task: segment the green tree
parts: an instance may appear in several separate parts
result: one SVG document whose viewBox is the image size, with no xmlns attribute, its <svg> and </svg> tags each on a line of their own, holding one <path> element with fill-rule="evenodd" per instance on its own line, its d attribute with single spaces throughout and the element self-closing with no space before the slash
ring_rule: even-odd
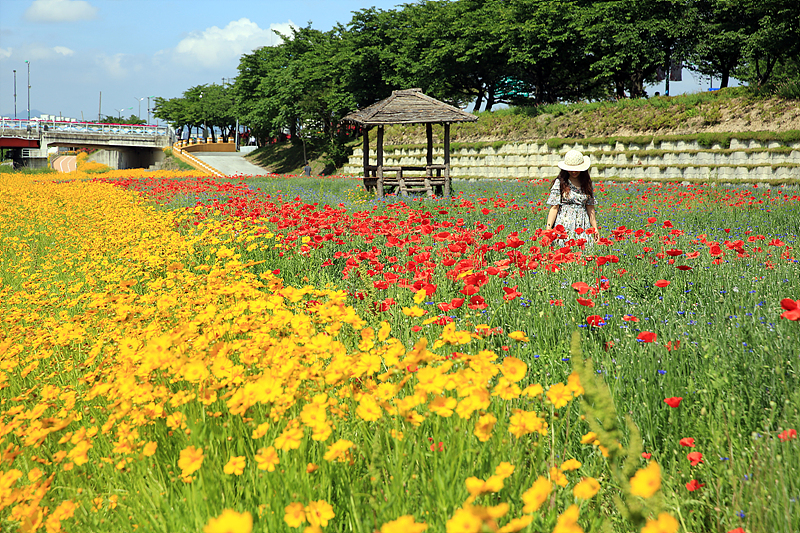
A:
<svg viewBox="0 0 800 533">
<path fill-rule="evenodd" d="M 720 88 L 728 87 L 731 73 L 742 65 L 744 59 L 742 54 L 743 44 L 747 41 L 748 35 L 746 20 L 743 16 L 737 3 L 730 0 L 697 0 L 693 3 L 696 37 L 694 45 L 687 55 L 688 67 L 706 76 L 720 78 Z"/>
</svg>

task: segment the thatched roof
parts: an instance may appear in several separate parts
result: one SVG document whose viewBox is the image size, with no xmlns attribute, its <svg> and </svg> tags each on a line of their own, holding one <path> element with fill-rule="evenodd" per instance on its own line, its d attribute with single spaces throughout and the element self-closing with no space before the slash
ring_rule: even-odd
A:
<svg viewBox="0 0 800 533">
<path fill-rule="evenodd" d="M 367 126 L 395 124 L 430 123 L 448 123 L 477 121 L 477 116 L 423 94 L 419 88 L 410 89 L 393 91 L 391 96 L 367 107 L 353 112 L 345 116 L 343 120 L 353 122 Z"/>
</svg>

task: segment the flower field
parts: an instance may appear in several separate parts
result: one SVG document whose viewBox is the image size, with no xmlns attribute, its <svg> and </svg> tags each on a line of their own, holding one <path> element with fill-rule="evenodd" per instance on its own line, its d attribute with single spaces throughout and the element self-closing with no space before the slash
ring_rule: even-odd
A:
<svg viewBox="0 0 800 533">
<path fill-rule="evenodd" d="M 79 172 L 64 178 L 4 174 L 0 189 L 0 531 L 403 532 L 780 532 L 800 529 L 800 457 L 797 435 L 800 399 L 800 196 L 797 190 L 647 183 L 595 183 L 601 238 L 564 242 L 556 230 L 543 232 L 548 182 L 456 183 L 453 199 L 373 198 L 353 179 L 257 178 L 222 180 L 185 173 L 116 171 L 94 176 Z"/>
</svg>

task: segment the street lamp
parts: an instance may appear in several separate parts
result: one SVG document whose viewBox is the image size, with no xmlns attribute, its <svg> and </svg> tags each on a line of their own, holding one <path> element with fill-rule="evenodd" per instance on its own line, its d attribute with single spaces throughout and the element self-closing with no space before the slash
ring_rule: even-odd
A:
<svg viewBox="0 0 800 533">
<path fill-rule="evenodd" d="M 118 120 L 121 120 L 121 112 L 125 110 L 125 108 L 120 109 L 116 109 L 115 107 L 115 109 L 118 113 Z"/>
<path fill-rule="evenodd" d="M 147 107 L 147 114 L 148 112 L 147 122 L 148 126 L 150 123 L 150 109 L 151 111 L 150 104 L 150 100 L 151 98 L 155 98 L 155 96 L 148 96 L 147 98 L 148 102 Z"/>
<path fill-rule="evenodd" d="M 141 101 L 144 100 L 144 97 L 140 98 L 135 97 L 135 98 L 138 102 L 139 105 L 138 110 L 137 118 L 141 119 Z"/>
</svg>

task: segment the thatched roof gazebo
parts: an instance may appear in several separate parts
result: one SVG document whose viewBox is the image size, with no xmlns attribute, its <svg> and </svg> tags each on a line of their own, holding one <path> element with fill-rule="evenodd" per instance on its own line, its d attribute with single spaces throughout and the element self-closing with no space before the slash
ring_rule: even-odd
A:
<svg viewBox="0 0 800 533">
<path fill-rule="evenodd" d="M 411 89 L 393 91 L 391 96 L 365 108 L 346 115 L 343 120 L 360 124 L 363 128 L 363 151 L 364 185 L 368 190 L 375 188 L 379 197 L 383 197 L 387 187 L 396 186 L 401 195 L 406 195 L 410 192 L 424 192 L 429 196 L 433 196 L 435 186 L 439 195 L 450 196 L 450 123 L 477 121 L 477 116 L 423 94 L 419 88 Z M 384 126 L 394 124 L 419 124 L 423 122 L 426 126 L 427 149 L 425 166 L 385 166 L 383 159 L 383 148 Z M 444 124 L 444 163 L 433 165 L 432 124 Z M 369 165 L 369 129 L 377 125 L 377 165 Z M 416 176 L 405 174 L 409 172 L 424 172 L 424 176 Z"/>
</svg>

